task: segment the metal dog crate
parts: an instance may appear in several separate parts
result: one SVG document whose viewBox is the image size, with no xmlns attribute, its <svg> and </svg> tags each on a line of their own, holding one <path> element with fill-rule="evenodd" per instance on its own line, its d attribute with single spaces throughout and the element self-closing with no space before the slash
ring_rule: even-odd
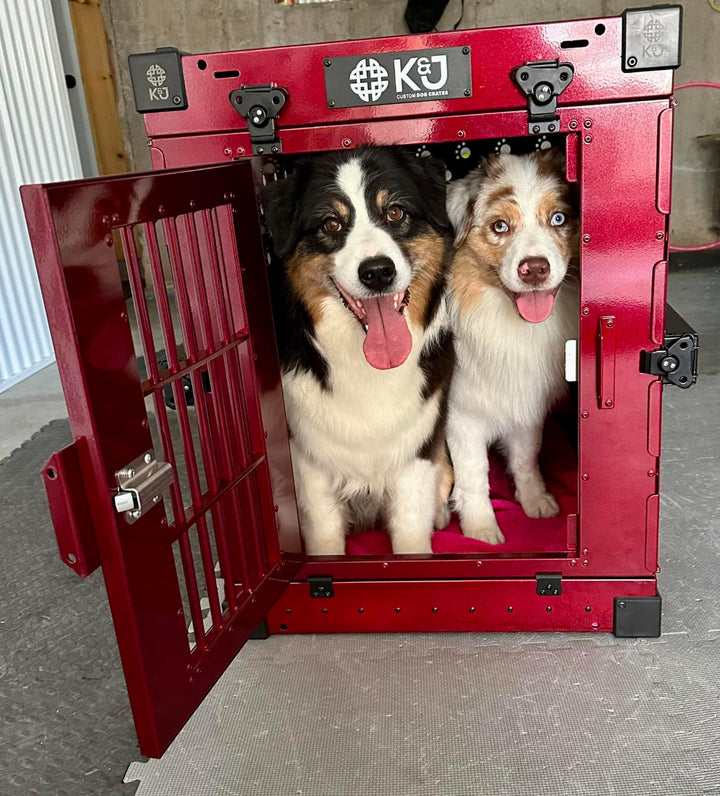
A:
<svg viewBox="0 0 720 796">
<path fill-rule="evenodd" d="M 186 55 L 167 49 L 130 58 L 138 105 L 144 116 L 155 172 L 24 188 L 23 198 L 74 436 L 73 444 L 51 456 L 43 475 L 62 559 L 83 577 L 102 564 L 142 752 L 160 755 L 257 626 L 272 633 L 411 631 L 613 631 L 618 635 L 659 635 L 660 599 L 656 589 L 662 389 L 667 380 L 686 388 L 693 382 L 697 340 L 691 332 L 666 335 L 665 303 L 671 182 L 673 70 L 679 57 L 680 7 L 627 11 L 622 17 L 239 52 Z M 396 557 L 388 554 L 307 560 L 302 554 L 255 182 L 268 159 L 374 144 L 440 148 L 456 164 L 466 159 L 464 147 L 545 146 L 545 140 L 565 145 L 568 178 L 579 183 L 581 199 L 581 292 L 578 358 L 576 508 L 567 515 L 560 549 L 541 552 L 492 552 Z M 113 245 L 120 238 L 132 295 L 128 301 Z M 130 322 L 134 314 L 141 352 L 137 353 Z"/>
</svg>

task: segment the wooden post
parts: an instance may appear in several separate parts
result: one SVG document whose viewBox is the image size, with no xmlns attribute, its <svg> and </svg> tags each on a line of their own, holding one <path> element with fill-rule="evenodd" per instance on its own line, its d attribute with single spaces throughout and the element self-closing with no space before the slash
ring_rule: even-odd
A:
<svg viewBox="0 0 720 796">
<path fill-rule="evenodd" d="M 121 173 L 128 170 L 117 106 L 117 92 L 100 2 L 100 0 L 69 0 L 69 7 L 72 21 L 99 171 L 101 175 Z"/>
</svg>

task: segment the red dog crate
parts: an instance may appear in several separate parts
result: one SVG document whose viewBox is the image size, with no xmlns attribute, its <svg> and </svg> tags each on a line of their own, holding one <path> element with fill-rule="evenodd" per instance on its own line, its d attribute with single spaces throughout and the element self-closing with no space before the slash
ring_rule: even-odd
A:
<svg viewBox="0 0 720 796">
<path fill-rule="evenodd" d="M 660 430 L 663 382 L 693 383 L 697 340 L 693 334 L 666 334 L 665 303 L 671 180 L 673 67 L 679 62 L 680 7 L 661 7 L 604 19 L 192 56 L 164 50 L 131 58 L 138 107 L 145 115 L 154 168 L 152 173 L 23 188 L 23 197 L 75 441 L 50 459 L 43 473 L 62 559 L 82 576 L 102 564 L 142 752 L 161 754 L 245 641 L 259 625 L 272 633 L 411 631 L 614 631 L 619 635 L 659 635 L 660 609 L 657 587 Z M 544 147 L 546 141 L 566 147 L 568 179 L 579 182 L 581 201 L 581 289 L 577 403 L 577 473 L 572 474 L 573 507 L 563 521 L 560 543 L 551 549 L 483 550 L 427 556 L 358 555 L 308 560 L 302 554 L 256 190 L 257 176 L 286 166 L 295 155 L 374 144 L 436 149 L 454 171 L 483 151 Z M 113 247 L 118 237 L 123 247 L 131 301 Z"/>
</svg>

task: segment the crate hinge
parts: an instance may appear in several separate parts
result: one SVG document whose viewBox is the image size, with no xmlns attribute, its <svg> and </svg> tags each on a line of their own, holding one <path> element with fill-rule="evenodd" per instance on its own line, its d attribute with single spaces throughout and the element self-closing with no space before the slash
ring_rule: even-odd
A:
<svg viewBox="0 0 720 796">
<path fill-rule="evenodd" d="M 282 152 L 282 144 L 277 136 L 276 123 L 276 118 L 287 100 L 288 92 L 283 88 L 271 84 L 244 86 L 231 92 L 229 98 L 232 105 L 239 114 L 246 120 L 254 154 L 259 155 L 278 154 Z"/>
<path fill-rule="evenodd" d="M 560 121 L 556 111 L 558 97 L 572 81 L 574 76 L 574 66 L 568 62 L 559 63 L 559 59 L 545 61 L 527 62 L 513 69 L 511 73 L 512 78 L 526 96 L 528 108 L 528 133 L 534 134 L 557 133 L 560 128 Z"/>
<path fill-rule="evenodd" d="M 128 523 L 132 524 L 161 501 L 163 492 L 173 483 L 174 473 L 171 465 L 157 459 L 153 450 L 149 450 L 126 466 L 116 472 L 118 490 L 113 497 L 114 506 L 118 513 L 124 513 Z"/>
<path fill-rule="evenodd" d="M 307 580 L 309 585 L 310 595 L 311 598 L 330 598 L 334 597 L 334 590 L 331 576 L 321 575 L 315 576 L 308 576 Z"/>
<path fill-rule="evenodd" d="M 562 577 L 561 573 L 536 573 L 536 594 L 543 596 L 558 596 L 562 595 Z"/>
</svg>

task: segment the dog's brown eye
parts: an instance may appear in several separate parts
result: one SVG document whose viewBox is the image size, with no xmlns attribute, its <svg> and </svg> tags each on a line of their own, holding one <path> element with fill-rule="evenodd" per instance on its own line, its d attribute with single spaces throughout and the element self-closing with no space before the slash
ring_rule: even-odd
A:
<svg viewBox="0 0 720 796">
<path fill-rule="evenodd" d="M 505 233 L 509 231 L 509 227 L 507 223 L 503 220 L 498 220 L 492 223 L 492 227 L 493 231 L 499 234 Z"/>
<path fill-rule="evenodd" d="M 404 209 L 398 205 L 391 205 L 386 211 L 386 217 L 389 222 L 397 222 L 403 219 L 404 215 Z"/>
<path fill-rule="evenodd" d="M 335 217 L 329 217 L 323 222 L 322 227 L 326 232 L 331 233 L 336 233 L 341 231 L 343 225 L 340 220 Z"/>
</svg>

